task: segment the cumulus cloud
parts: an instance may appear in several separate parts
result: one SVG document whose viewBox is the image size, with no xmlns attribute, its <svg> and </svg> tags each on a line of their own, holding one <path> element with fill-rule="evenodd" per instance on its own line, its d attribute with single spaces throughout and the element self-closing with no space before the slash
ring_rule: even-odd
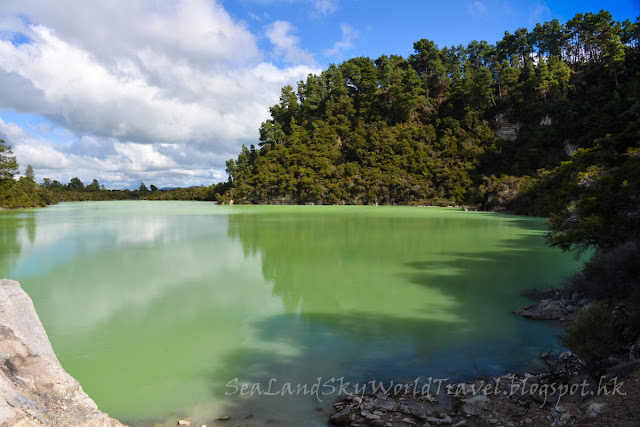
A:
<svg viewBox="0 0 640 427">
<path fill-rule="evenodd" d="M 284 57 L 285 61 L 292 63 L 315 63 L 313 56 L 308 52 L 299 46 L 300 39 L 292 33 L 295 32 L 295 27 L 287 21 L 276 21 L 266 27 L 266 35 L 270 42 L 274 45 L 276 54 Z"/>
<path fill-rule="evenodd" d="M 325 56 L 330 57 L 340 57 L 343 52 L 354 47 L 354 40 L 359 37 L 359 32 L 349 25 L 343 23 L 341 26 L 342 39 L 334 44 L 332 48 L 328 49 L 323 52 Z"/>
<path fill-rule="evenodd" d="M 61 145 L 53 145 L 45 139 L 28 131 L 13 123 L 6 123 L 0 119 L 0 137 L 11 143 L 15 155 L 22 160 L 21 171 L 29 164 L 33 166 L 39 181 L 46 177 L 64 183 L 77 176 L 84 182 L 88 183 L 95 178 L 110 188 L 132 188 L 143 182 L 161 187 L 180 185 L 185 186 L 198 185 L 202 183 L 217 182 L 225 179 L 224 168 L 219 166 L 236 153 L 212 151 L 207 145 L 189 144 L 142 144 L 130 142 L 121 142 L 116 139 L 85 136 Z"/>
<path fill-rule="evenodd" d="M 237 153 L 242 143 L 251 144 L 257 140 L 259 124 L 268 118 L 268 107 L 276 102 L 281 88 L 319 70 L 313 64 L 313 57 L 301 48 L 290 24 L 279 21 L 269 26 L 270 40 L 290 65 L 283 68 L 267 62 L 257 46 L 256 38 L 242 22 L 235 21 L 218 2 L 207 0 L 114 0 L 98 3 L 81 0 L 47 1 L 2 0 L 0 7 L 0 23 L 0 108 L 43 117 L 68 131 L 74 141 L 61 145 L 52 144 L 45 135 L 30 132 L 15 124 L 2 122 L 1 130 L 10 138 L 20 165 L 32 164 L 36 169 L 61 178 L 66 167 L 73 176 L 88 172 L 90 178 L 103 176 L 106 181 L 125 185 L 146 177 L 159 177 L 164 173 L 178 183 L 208 183 L 224 176 L 224 161 Z"/>
</svg>

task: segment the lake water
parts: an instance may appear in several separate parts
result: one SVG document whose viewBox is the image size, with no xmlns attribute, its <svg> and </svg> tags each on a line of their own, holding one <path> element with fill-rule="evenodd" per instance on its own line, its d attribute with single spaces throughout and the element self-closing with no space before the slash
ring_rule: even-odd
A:
<svg viewBox="0 0 640 427">
<path fill-rule="evenodd" d="M 517 318 L 511 311 L 529 302 L 518 296 L 521 290 L 546 281 L 553 283 L 578 266 L 572 256 L 544 246 L 545 220 L 442 208 L 298 206 L 220 206 L 203 202 L 68 202 L 38 210 L 0 212 L 0 276 L 19 280 L 32 299 L 61 363 L 105 412 L 131 425 L 174 424 L 180 417 L 190 417 L 198 425 L 219 425 L 213 420 L 229 414 L 237 425 L 325 425 L 340 380 L 361 384 L 372 379 L 411 382 L 431 377 L 455 382 L 472 375 L 495 375 L 530 365 L 548 344 L 558 348 L 555 326 Z M 284 385 L 320 384 L 319 393 L 278 396 L 238 393 L 240 384 L 258 384 L 264 393 L 271 382 L 270 393 L 279 393 Z"/>
</svg>

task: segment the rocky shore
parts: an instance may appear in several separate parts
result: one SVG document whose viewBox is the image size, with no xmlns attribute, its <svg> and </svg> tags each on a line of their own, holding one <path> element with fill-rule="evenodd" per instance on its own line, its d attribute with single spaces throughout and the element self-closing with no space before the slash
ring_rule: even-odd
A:
<svg viewBox="0 0 640 427">
<path fill-rule="evenodd" d="M 78 426 L 101 427 L 121 427 L 121 423 L 100 411 L 95 403 L 82 389 L 79 383 L 63 369 L 54 353 L 45 331 L 35 310 L 31 299 L 16 281 L 1 279 L 0 284 L 0 425 L 17 426 Z"/>
<path fill-rule="evenodd" d="M 586 369 L 586 363 L 569 351 L 556 354 L 550 351 L 539 355 L 545 367 L 537 372 L 510 373 L 497 378 L 480 378 L 457 384 L 446 384 L 437 395 L 420 393 L 421 387 L 402 390 L 398 393 L 366 393 L 342 397 L 333 405 L 336 411 L 329 419 L 329 424 L 354 427 L 363 426 L 387 427 L 406 426 L 503 426 L 507 427 L 524 426 L 640 426 L 640 337 L 629 349 L 628 354 L 606 360 L 601 374 L 596 377 Z M 589 305 L 590 301 L 578 294 L 562 299 L 559 291 L 551 291 L 540 295 L 536 303 L 515 311 L 514 314 L 530 319 L 561 322 L 573 318 L 577 310 Z M 617 310 L 624 314 L 624 306 L 619 306 Z"/>
</svg>

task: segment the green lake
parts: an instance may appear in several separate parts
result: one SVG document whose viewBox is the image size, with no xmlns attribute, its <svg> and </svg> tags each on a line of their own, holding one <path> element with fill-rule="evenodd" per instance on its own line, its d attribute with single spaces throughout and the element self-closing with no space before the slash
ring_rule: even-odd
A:
<svg viewBox="0 0 640 427">
<path fill-rule="evenodd" d="M 338 378 L 357 383 L 374 379 L 412 382 L 417 378 L 448 378 L 451 383 L 475 375 L 495 375 L 531 365 L 548 344 L 558 348 L 556 326 L 515 317 L 511 311 L 530 302 L 518 296 L 522 290 L 543 282 L 555 283 L 578 266 L 573 256 L 544 246 L 545 221 L 541 219 L 464 211 L 451 208 L 316 206 L 223 206 L 202 202 L 133 202 L 66 203 L 41 209 L 0 212 L 1 277 L 19 280 L 31 297 L 62 365 L 83 387 L 103 411 L 130 425 L 147 425 L 191 417 L 195 425 L 218 425 L 214 419 L 230 414 L 235 425 L 261 425 L 268 421 L 278 425 L 325 425 L 330 408 L 337 397 L 325 383 L 339 385 Z M 316 395 L 278 396 L 234 393 L 241 384 L 273 385 L 272 393 L 286 383 L 312 385 L 321 381 L 323 386 Z"/>
</svg>

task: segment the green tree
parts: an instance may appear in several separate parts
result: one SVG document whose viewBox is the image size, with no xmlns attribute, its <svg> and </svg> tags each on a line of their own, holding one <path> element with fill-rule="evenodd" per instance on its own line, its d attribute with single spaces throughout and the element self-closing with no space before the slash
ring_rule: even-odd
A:
<svg viewBox="0 0 640 427">
<path fill-rule="evenodd" d="M 4 140 L 0 139 L 0 181 L 13 180 L 14 176 L 18 173 L 18 165 L 16 161 L 16 157 L 13 154 L 11 148 Z"/>
<path fill-rule="evenodd" d="M 70 180 L 69 184 L 67 184 L 67 188 L 72 191 L 84 191 L 85 187 L 81 180 L 77 177 L 75 177 Z"/>
<path fill-rule="evenodd" d="M 100 185 L 97 179 L 93 179 L 92 183 L 87 185 L 86 188 L 86 190 L 91 191 L 96 191 L 100 190 Z"/>
<path fill-rule="evenodd" d="M 30 164 L 28 164 L 25 170 L 25 174 L 24 178 L 30 183 L 35 183 L 35 174 L 33 169 L 31 165 Z"/>
</svg>

